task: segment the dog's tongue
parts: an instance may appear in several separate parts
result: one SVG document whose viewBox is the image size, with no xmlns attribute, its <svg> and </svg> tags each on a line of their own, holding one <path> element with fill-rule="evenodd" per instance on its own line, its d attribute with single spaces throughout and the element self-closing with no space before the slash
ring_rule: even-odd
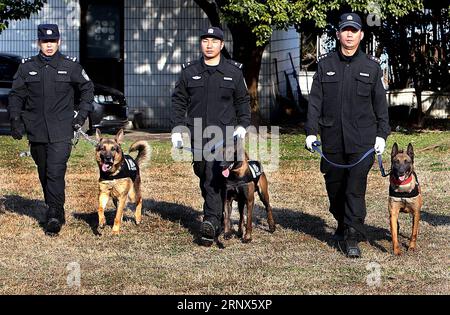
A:
<svg viewBox="0 0 450 315">
<path fill-rule="evenodd" d="M 399 179 L 400 181 L 404 181 L 406 177 L 406 175 L 402 175 L 404 176 L 400 176 Z"/>
<path fill-rule="evenodd" d="M 230 171 L 228 168 L 222 171 L 222 175 L 226 178 L 229 176 L 230 172 Z"/>
<path fill-rule="evenodd" d="M 107 172 L 110 168 L 110 165 L 106 164 L 103 164 L 102 166 L 102 170 L 103 172 Z"/>
</svg>

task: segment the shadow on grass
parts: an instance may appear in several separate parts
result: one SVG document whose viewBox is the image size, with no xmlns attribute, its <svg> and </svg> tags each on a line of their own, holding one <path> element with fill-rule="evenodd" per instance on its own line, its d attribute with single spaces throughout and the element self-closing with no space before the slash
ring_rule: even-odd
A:
<svg viewBox="0 0 450 315">
<path fill-rule="evenodd" d="M 0 209 L 9 212 L 24 216 L 27 216 L 37 221 L 40 227 L 45 231 L 46 225 L 46 216 L 48 209 L 46 204 L 42 200 L 28 199 L 18 195 L 6 195 L 0 198 Z"/>
<path fill-rule="evenodd" d="M 433 226 L 441 226 L 450 225 L 450 216 L 440 215 L 442 214 L 436 214 L 424 211 L 421 211 L 421 220 L 422 220 Z"/>
<path fill-rule="evenodd" d="M 200 245 L 199 233 L 201 218 L 202 213 L 191 208 L 183 205 L 169 202 L 153 200 L 154 199 L 143 199 L 143 216 L 147 216 L 151 213 L 158 214 L 162 219 L 177 223 L 186 228 L 193 237 L 194 243 Z M 98 228 L 98 215 L 96 211 L 95 212 L 85 213 L 73 213 L 74 218 L 86 222 L 90 227 L 94 235 L 101 235 L 100 231 Z M 108 227 L 113 225 L 116 212 L 114 208 L 109 210 L 105 211 L 105 215 Z M 126 207 L 133 212 L 135 211 L 134 204 L 128 203 Z M 134 221 L 134 215 L 132 216 L 124 216 L 123 220 L 125 221 L 129 220 Z"/>
<path fill-rule="evenodd" d="M 102 235 L 101 230 L 98 226 L 98 214 L 96 210 L 91 212 L 76 212 L 71 215 L 77 220 L 83 221 L 87 223 L 91 229 L 94 235 L 98 236 Z M 107 209 L 104 213 L 106 220 L 106 226 L 113 227 L 116 213 L 115 207 L 110 209 Z M 124 214 L 123 219 L 124 222 L 131 221 L 135 222 L 134 217 Z M 130 209 L 130 205 L 127 205 L 127 208 Z"/>
<path fill-rule="evenodd" d="M 300 210 L 295 211 L 290 209 L 280 208 L 274 208 L 273 213 L 274 219 L 276 224 L 284 228 L 300 232 L 315 238 L 333 248 L 338 249 L 337 243 L 333 238 L 334 231 L 329 233 L 329 227 L 321 217 L 301 212 Z M 377 242 L 381 240 L 390 240 L 390 232 L 386 229 L 365 224 L 366 230 L 367 240 L 371 246 L 372 246 L 383 252 L 387 252 L 388 250 Z M 263 207 L 257 207 L 260 209 L 254 212 L 254 222 L 259 225 L 267 225 L 263 223 L 262 219 L 266 219 L 266 213 Z"/>
<path fill-rule="evenodd" d="M 189 231 L 189 232 L 193 237 L 194 243 L 201 245 L 199 232 L 200 228 L 202 212 L 186 206 L 179 204 L 169 202 L 153 200 L 154 199 L 144 199 L 143 204 L 143 208 L 151 212 L 159 214 L 163 219 L 178 223 Z"/>
</svg>

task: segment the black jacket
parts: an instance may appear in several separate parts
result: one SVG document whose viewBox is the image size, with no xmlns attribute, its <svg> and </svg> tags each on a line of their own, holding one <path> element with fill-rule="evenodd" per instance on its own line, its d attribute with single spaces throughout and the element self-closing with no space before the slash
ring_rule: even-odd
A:
<svg viewBox="0 0 450 315">
<path fill-rule="evenodd" d="M 9 114 L 11 119 L 21 118 L 24 123 L 28 138 L 31 142 L 40 142 L 44 143 L 70 140 L 73 136 L 72 122 L 74 117 L 74 89 L 78 89 L 81 96 L 79 110 L 88 112 L 92 111 L 92 107 L 94 87 L 80 64 L 76 62 L 76 58 L 67 57 L 58 52 L 48 62 L 40 55 L 29 58 L 23 59 L 14 78 L 12 89 L 9 96 Z"/>
<path fill-rule="evenodd" d="M 345 57 L 339 52 L 330 53 L 319 57 L 318 69 L 315 75 L 309 97 L 307 120 L 305 127 L 307 135 L 316 135 L 320 132 L 323 152 L 334 152 L 357 153 L 366 151 L 374 146 L 376 136 L 386 139 L 390 132 L 386 94 L 382 82 L 382 71 L 379 65 L 379 60 L 358 50 L 351 58 Z"/>
<path fill-rule="evenodd" d="M 226 126 L 234 126 L 239 125 L 245 128 L 250 125 L 250 100 L 241 69 L 242 65 L 226 58 L 222 55 L 215 72 L 211 74 L 204 62 L 203 58 L 197 61 L 191 62 L 184 64 L 179 80 L 176 85 L 172 98 L 172 128 L 179 126 L 185 126 L 189 127 L 192 139 L 193 135 L 194 118 L 201 119 L 203 129 L 208 126 L 218 126 L 221 128 L 224 136 Z"/>
</svg>

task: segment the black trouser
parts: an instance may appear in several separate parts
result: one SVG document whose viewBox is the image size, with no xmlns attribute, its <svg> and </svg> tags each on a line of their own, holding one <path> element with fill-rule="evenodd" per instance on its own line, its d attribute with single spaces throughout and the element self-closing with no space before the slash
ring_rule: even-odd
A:
<svg viewBox="0 0 450 315">
<path fill-rule="evenodd" d="M 365 197 L 368 173 L 374 162 L 374 155 L 370 155 L 357 165 L 349 169 L 338 168 L 330 164 L 322 158 L 320 168 L 322 173 L 324 173 L 325 182 L 330 204 L 329 210 L 337 221 L 353 227 L 362 232 L 363 232 L 363 226 L 366 215 L 366 210 Z M 331 161 L 338 164 L 352 164 L 359 160 L 364 153 L 347 154 L 343 153 L 325 153 L 325 156 Z"/>
<path fill-rule="evenodd" d="M 210 221 L 215 227 L 216 231 L 220 231 L 223 213 L 223 178 L 221 173 L 220 162 L 218 161 L 193 161 L 193 167 L 194 173 L 200 178 L 200 187 L 204 201 L 203 209 L 204 211 L 204 220 Z"/>
<path fill-rule="evenodd" d="M 67 167 L 67 162 L 70 156 L 72 146 L 71 143 L 66 141 L 67 142 L 47 143 L 42 143 L 30 142 L 30 151 L 34 161 L 38 168 L 38 172 L 44 195 L 45 202 L 48 206 L 47 220 L 51 218 L 56 218 L 65 224 L 64 206 L 65 200 L 65 175 Z"/>
</svg>

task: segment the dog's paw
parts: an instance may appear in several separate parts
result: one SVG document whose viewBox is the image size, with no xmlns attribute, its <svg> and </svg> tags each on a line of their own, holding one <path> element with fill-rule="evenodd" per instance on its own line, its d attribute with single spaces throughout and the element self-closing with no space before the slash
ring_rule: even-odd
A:
<svg viewBox="0 0 450 315">
<path fill-rule="evenodd" d="M 416 251 L 416 244 L 415 243 L 413 244 L 409 244 L 408 249 L 408 251 L 412 251 L 412 252 Z"/>
<path fill-rule="evenodd" d="M 270 233 L 274 233 L 276 229 L 276 227 L 274 223 L 273 225 L 269 225 L 269 231 Z"/>
<path fill-rule="evenodd" d="M 250 243 L 252 241 L 252 237 L 250 236 L 244 236 L 244 238 L 242 240 L 243 243 Z"/>
<path fill-rule="evenodd" d="M 224 233 L 223 237 L 225 240 L 229 240 L 233 237 L 233 233 L 231 232 L 228 232 Z"/>
<path fill-rule="evenodd" d="M 399 256 L 403 255 L 402 254 L 401 250 L 399 249 L 401 248 L 394 248 L 393 253 L 394 251 L 394 255 Z"/>
<path fill-rule="evenodd" d="M 106 219 L 104 217 L 103 219 L 99 219 L 98 227 L 101 229 L 103 229 L 105 227 L 106 223 Z"/>
<path fill-rule="evenodd" d="M 112 232 L 113 235 L 119 235 L 120 233 L 120 228 L 113 227 Z"/>
</svg>

